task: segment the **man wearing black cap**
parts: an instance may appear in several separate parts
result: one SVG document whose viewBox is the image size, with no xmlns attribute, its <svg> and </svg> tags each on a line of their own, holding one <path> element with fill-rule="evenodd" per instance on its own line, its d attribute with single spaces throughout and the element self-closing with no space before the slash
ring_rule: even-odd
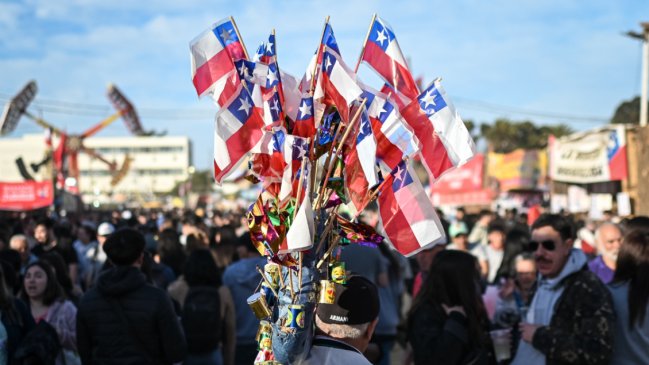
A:
<svg viewBox="0 0 649 365">
<path fill-rule="evenodd" d="M 84 364 L 171 364 L 182 361 L 186 352 L 185 338 L 179 320 L 173 309 L 171 301 L 165 292 L 147 283 L 145 276 L 140 270 L 144 257 L 145 238 L 140 233 L 132 229 L 125 228 L 117 231 L 110 235 L 103 247 L 108 258 L 115 266 L 100 275 L 96 286 L 89 290 L 82 299 L 77 312 L 77 340 L 80 357 Z"/>
<path fill-rule="evenodd" d="M 378 291 L 375 285 L 367 279 L 361 276 L 351 276 L 345 285 L 335 284 L 335 298 L 333 304 L 319 303 L 316 313 L 316 333 L 310 353 L 304 364 L 333 364 L 337 365 L 344 364 L 372 364 L 362 355 L 369 343 L 378 321 L 379 305 Z"/>
</svg>

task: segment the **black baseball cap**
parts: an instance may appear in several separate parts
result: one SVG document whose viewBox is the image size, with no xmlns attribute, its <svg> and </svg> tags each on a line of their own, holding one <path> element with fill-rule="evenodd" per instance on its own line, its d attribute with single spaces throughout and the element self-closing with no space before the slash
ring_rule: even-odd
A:
<svg viewBox="0 0 649 365">
<path fill-rule="evenodd" d="M 370 280 L 358 275 L 353 275 L 347 279 L 347 283 L 343 285 L 334 283 L 335 289 L 335 297 L 334 304 L 323 303 L 319 303 L 316 312 L 322 322 L 330 324 L 348 324 L 352 325 L 368 323 L 373 321 L 379 314 L 380 304 L 377 287 Z"/>
</svg>

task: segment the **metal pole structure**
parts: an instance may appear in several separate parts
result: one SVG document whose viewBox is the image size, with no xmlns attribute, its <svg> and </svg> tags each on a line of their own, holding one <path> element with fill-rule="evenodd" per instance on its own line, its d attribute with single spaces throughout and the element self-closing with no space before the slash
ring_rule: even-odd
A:
<svg viewBox="0 0 649 365">
<path fill-rule="evenodd" d="M 647 99 L 649 79 L 649 22 L 645 22 L 640 24 L 643 28 L 643 37 L 642 60 L 642 76 L 641 80 L 642 84 L 641 88 L 642 92 L 641 94 L 640 117 L 640 126 L 647 126 L 647 116 L 648 112 L 647 103 Z"/>
</svg>

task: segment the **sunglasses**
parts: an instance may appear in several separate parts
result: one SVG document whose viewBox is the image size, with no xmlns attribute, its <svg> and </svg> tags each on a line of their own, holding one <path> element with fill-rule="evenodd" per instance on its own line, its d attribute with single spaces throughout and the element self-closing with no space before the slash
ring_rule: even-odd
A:
<svg viewBox="0 0 649 365">
<path fill-rule="evenodd" d="M 547 239 L 549 240 L 537 241 L 531 241 L 529 242 L 529 246 L 531 251 L 536 251 L 540 244 L 545 250 L 550 251 L 551 251 L 555 250 L 556 246 L 555 242 L 552 240 Z"/>
</svg>

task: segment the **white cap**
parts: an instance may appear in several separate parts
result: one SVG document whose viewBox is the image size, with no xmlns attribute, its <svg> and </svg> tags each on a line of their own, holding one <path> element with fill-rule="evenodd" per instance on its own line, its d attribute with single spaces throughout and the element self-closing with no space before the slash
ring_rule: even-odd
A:
<svg viewBox="0 0 649 365">
<path fill-rule="evenodd" d="M 122 219 L 127 220 L 131 219 L 132 218 L 132 214 L 131 211 L 127 210 L 126 210 L 122 212 Z"/>
<path fill-rule="evenodd" d="M 97 231 L 97 235 L 100 236 L 107 236 L 111 234 L 115 231 L 115 229 L 113 225 L 107 222 L 105 222 L 100 224 Z"/>
</svg>

